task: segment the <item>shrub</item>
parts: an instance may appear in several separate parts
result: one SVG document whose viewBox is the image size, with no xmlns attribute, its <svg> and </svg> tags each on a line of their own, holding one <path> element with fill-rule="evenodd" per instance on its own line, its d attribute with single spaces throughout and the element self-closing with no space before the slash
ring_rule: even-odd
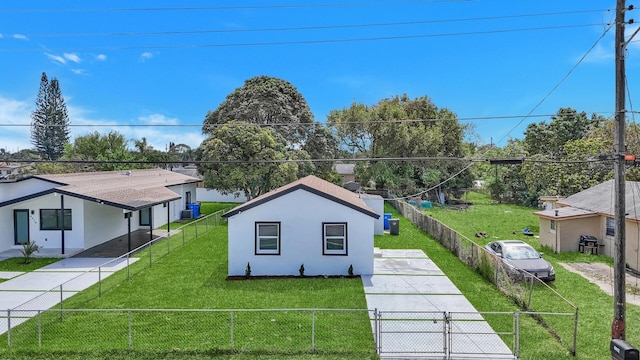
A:
<svg viewBox="0 0 640 360">
<path fill-rule="evenodd" d="M 248 278 L 251 276 L 251 267 L 249 262 L 248 261 L 245 271 L 245 277 Z"/>
<path fill-rule="evenodd" d="M 300 268 L 299 269 L 299 273 L 302 278 L 304 275 L 305 267 L 304 269 L 304 264 L 301 264 Z"/>
<path fill-rule="evenodd" d="M 28 241 L 27 243 L 23 244 L 23 248 L 19 250 L 22 253 L 23 257 L 23 263 L 28 265 L 31 261 L 32 256 L 35 252 L 39 252 L 40 246 L 33 242 Z"/>
<path fill-rule="evenodd" d="M 348 269 L 348 274 L 349 276 L 353 276 L 354 275 L 353 266 L 352 264 L 351 264 Z"/>
</svg>

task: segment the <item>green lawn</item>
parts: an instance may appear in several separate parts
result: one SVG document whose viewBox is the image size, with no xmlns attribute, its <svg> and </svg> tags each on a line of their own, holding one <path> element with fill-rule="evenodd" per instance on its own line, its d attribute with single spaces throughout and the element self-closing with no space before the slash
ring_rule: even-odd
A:
<svg viewBox="0 0 640 360">
<path fill-rule="evenodd" d="M 24 258 L 11 258 L 0 261 L 0 271 L 6 271 L 29 272 L 35 270 L 60 260 L 59 258 L 40 258 L 34 257 L 29 264 L 24 264 Z"/>
<path fill-rule="evenodd" d="M 205 235 L 173 250 L 167 255 L 154 262 L 152 267 L 147 266 L 148 249 L 138 254 L 142 259 L 132 265 L 131 281 L 125 281 L 126 271 L 122 271 L 104 280 L 102 297 L 97 297 L 96 286 L 64 301 L 64 309 L 221 309 L 226 311 L 201 313 L 145 312 L 102 312 L 65 314 L 63 323 L 58 312 L 42 315 L 43 331 L 43 357 L 60 352 L 78 353 L 78 359 L 88 355 L 84 351 L 104 350 L 95 354 L 96 358 L 111 357 L 113 347 L 126 349 L 128 336 L 127 321 L 132 318 L 133 349 L 137 351 L 162 351 L 163 356 L 175 352 L 176 358 L 192 359 L 206 356 L 213 349 L 230 359 L 241 358 L 230 350 L 230 317 L 233 316 L 233 350 L 243 354 L 258 355 L 262 358 L 279 357 L 310 358 L 312 321 L 315 325 L 315 349 L 322 358 L 375 358 L 373 341 L 362 283 L 359 278 L 302 278 L 246 280 L 226 280 L 227 268 L 227 226 L 222 224 Z M 37 321 L 31 320 L 12 333 L 12 350 L 6 353 L 15 358 L 26 354 L 19 351 L 37 349 Z M 231 315 L 229 309 L 307 309 L 360 309 L 352 312 L 309 311 L 249 312 L 236 311 Z M 164 240 L 153 247 L 153 252 L 167 252 Z M 0 344 L 6 344 L 7 338 L 5 334 L 0 339 Z M 172 243 L 180 243 L 179 233 Z"/>
<path fill-rule="evenodd" d="M 550 251 L 545 251 L 545 258 L 553 264 L 556 271 L 556 281 L 549 285 L 579 309 L 577 359 L 603 359 L 609 356 L 608 350 L 613 314 L 612 297 L 603 292 L 599 287 L 591 283 L 579 275 L 566 270 L 557 262 L 604 262 L 610 264 L 613 260 L 601 255 L 596 256 L 577 253 L 564 253 L 556 254 Z M 494 239 L 519 239 L 527 242 L 542 251 L 537 238 L 523 236 L 520 231 L 527 226 L 537 235 L 539 229 L 537 217 L 533 215 L 536 209 L 503 204 L 495 204 L 489 201 L 487 197 L 479 194 L 471 193 L 465 200 L 473 202 L 474 206 L 466 211 L 452 210 L 442 207 L 435 207 L 431 209 L 425 209 L 425 213 L 439 220 L 478 243 L 483 245 Z M 463 272 L 462 267 L 454 266 L 454 269 L 444 271 L 478 309 L 486 309 L 485 305 L 500 307 L 497 294 L 493 305 L 485 289 L 473 289 L 478 286 L 464 276 L 457 276 L 455 272 Z M 539 335 L 528 335 L 524 333 L 521 341 L 523 353 L 522 358 L 564 358 L 557 354 L 552 357 L 554 345 L 545 351 L 546 341 L 532 347 L 530 343 L 537 340 Z M 566 311 L 566 307 L 545 291 L 540 291 L 543 287 L 535 287 L 533 295 L 532 303 L 543 311 Z M 627 304 L 627 340 L 633 344 L 640 345 L 640 332 L 636 331 L 640 325 L 640 307 Z M 450 261 L 442 261 L 446 258 L 429 254 L 440 267 L 450 267 Z M 481 231 L 486 232 L 489 238 L 473 238 L 474 234 Z M 564 324 L 563 332 L 572 331 L 570 324 Z M 460 262 L 452 254 L 451 262 Z M 485 281 L 478 278 L 477 282 Z"/>
</svg>

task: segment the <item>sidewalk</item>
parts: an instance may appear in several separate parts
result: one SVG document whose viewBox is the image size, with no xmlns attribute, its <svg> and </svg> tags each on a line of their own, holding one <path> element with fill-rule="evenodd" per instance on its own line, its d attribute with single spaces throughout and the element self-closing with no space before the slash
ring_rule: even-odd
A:
<svg viewBox="0 0 640 360">
<path fill-rule="evenodd" d="M 485 359 L 513 359 L 512 351 L 492 329 L 473 306 L 437 266 L 420 250 L 381 250 L 381 256 L 374 259 L 374 275 L 362 277 L 368 309 L 377 309 L 381 314 L 379 340 L 381 358 L 443 358 L 443 354 L 450 350 L 451 354 L 450 359 L 462 358 Z M 444 313 L 455 313 L 451 334 L 446 335 Z"/>
<path fill-rule="evenodd" d="M 32 272 L 21 273 L 13 272 L 0 272 L 0 278 L 10 279 L 0 284 L 0 334 L 4 334 L 8 329 L 8 317 L 11 313 L 11 327 L 19 325 L 37 314 L 37 310 L 46 310 L 60 303 L 60 301 L 68 298 L 98 282 L 99 278 L 104 279 L 127 265 L 127 259 L 119 259 L 115 262 L 113 258 L 67 258 Z M 138 258 L 130 258 L 128 262 L 132 263 L 138 260 Z M 100 266 L 100 271 L 96 268 Z"/>
</svg>

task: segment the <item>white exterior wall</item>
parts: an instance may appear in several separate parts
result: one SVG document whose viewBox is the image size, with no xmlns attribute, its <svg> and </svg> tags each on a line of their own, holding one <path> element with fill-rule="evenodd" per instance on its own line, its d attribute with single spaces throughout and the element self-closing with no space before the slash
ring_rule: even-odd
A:
<svg viewBox="0 0 640 360">
<path fill-rule="evenodd" d="M 374 221 L 374 235 L 384 235 L 384 199 L 379 196 L 376 197 L 372 197 L 364 198 L 366 205 L 373 209 L 380 217 Z"/>
<path fill-rule="evenodd" d="M 30 214 L 29 229 L 30 242 L 35 242 L 43 248 L 61 248 L 62 231 L 58 230 L 40 230 L 40 209 L 60 209 L 61 195 L 50 194 L 45 196 L 40 197 L 5 207 L 10 222 L 10 226 L 6 232 L 9 235 L 3 239 L 3 244 L 5 241 L 10 245 L 4 249 L 21 247 L 14 244 L 13 209 L 28 209 Z M 72 230 L 64 230 L 65 242 L 65 248 L 84 248 L 83 240 L 84 238 L 84 221 L 83 200 L 78 199 L 70 196 L 64 196 L 64 209 L 71 209 L 72 215 Z"/>
<path fill-rule="evenodd" d="M 5 251 L 12 248 L 14 243 L 14 232 L 13 213 L 13 209 L 6 207 L 0 207 L 0 229 L 4 229 L 0 233 L 0 252 Z"/>
<path fill-rule="evenodd" d="M 297 190 L 230 217 L 228 227 L 229 275 L 244 275 L 247 262 L 251 264 L 252 275 L 299 275 L 298 270 L 304 262 L 305 275 L 346 275 L 349 266 L 353 265 L 354 274 L 373 274 L 373 246 L 374 218 L 348 207 L 302 190 Z M 255 222 L 280 222 L 281 239 L 280 248 L 280 255 L 255 255 Z M 347 245 L 348 255 L 323 255 L 322 222 L 347 222 Z"/>
<path fill-rule="evenodd" d="M 2 202 L 30 195 L 50 189 L 59 186 L 53 183 L 33 178 L 31 178 L 26 180 L 14 182 L 6 182 L 0 183 L 0 202 Z"/>
<path fill-rule="evenodd" d="M 85 201 L 84 212 L 85 227 L 84 236 L 84 244 L 83 248 L 87 249 L 100 244 L 106 241 L 127 233 L 127 221 L 124 217 L 123 209 L 87 201 Z M 138 228 L 137 223 L 132 218 L 132 231 Z"/>
<path fill-rule="evenodd" d="M 198 201 L 219 202 L 242 203 L 246 202 L 247 198 L 243 192 L 239 193 L 237 197 L 233 194 L 228 194 L 224 195 L 219 191 L 215 189 L 201 188 L 197 188 L 197 195 Z"/>
<path fill-rule="evenodd" d="M 171 209 L 171 220 L 175 221 L 180 219 L 181 211 L 187 209 L 186 196 L 186 192 L 191 192 L 191 202 L 194 203 L 198 201 L 202 201 L 198 196 L 197 188 L 195 183 L 191 183 L 193 184 L 188 184 L 172 186 L 168 187 L 169 190 L 173 191 L 178 194 L 182 198 L 172 202 Z M 166 224 L 166 208 L 162 208 L 162 205 L 160 205 L 164 212 L 163 218 L 162 218 L 164 222 L 161 224 Z M 153 210 L 156 212 L 156 209 Z M 156 220 L 154 217 L 154 221 Z M 154 226 L 155 228 L 155 221 Z"/>
</svg>

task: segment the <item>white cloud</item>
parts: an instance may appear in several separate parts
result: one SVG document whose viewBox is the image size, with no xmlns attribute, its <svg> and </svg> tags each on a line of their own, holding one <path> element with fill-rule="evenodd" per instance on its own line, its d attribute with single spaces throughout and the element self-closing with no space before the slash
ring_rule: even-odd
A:
<svg viewBox="0 0 640 360">
<path fill-rule="evenodd" d="M 64 53 L 63 55 L 65 59 L 76 63 L 80 63 L 81 61 L 80 57 L 77 54 L 73 53 Z"/>
<path fill-rule="evenodd" d="M 87 72 L 83 69 L 71 69 L 72 72 L 77 75 L 85 75 L 86 73 Z"/>
<path fill-rule="evenodd" d="M 57 63 L 62 64 L 66 64 L 67 60 L 63 57 L 58 55 L 47 53 L 45 53 L 46 56 L 54 62 Z"/>
<path fill-rule="evenodd" d="M 7 98 L 0 96 L 0 123 L 5 124 L 11 124 L 12 126 L 4 127 L 0 134 L 0 147 L 12 152 L 16 152 L 22 149 L 31 148 L 30 137 L 30 115 L 33 107 L 29 102 Z"/>
<path fill-rule="evenodd" d="M 141 57 L 141 61 L 143 61 L 143 62 L 150 59 L 154 57 L 154 54 L 149 52 L 145 52 L 143 53 L 142 53 L 140 57 Z"/>
<path fill-rule="evenodd" d="M 95 59 L 99 61 L 106 61 L 107 57 L 107 56 L 103 54 L 99 54 L 95 56 Z"/>
<path fill-rule="evenodd" d="M 166 115 L 158 114 L 151 114 L 151 115 L 139 117 L 138 121 L 144 124 L 155 125 L 174 125 L 179 123 L 177 118 L 171 118 L 164 116 Z"/>
<path fill-rule="evenodd" d="M 11 36 L 15 39 L 26 40 L 28 40 L 28 37 L 22 34 L 14 34 Z"/>
</svg>

